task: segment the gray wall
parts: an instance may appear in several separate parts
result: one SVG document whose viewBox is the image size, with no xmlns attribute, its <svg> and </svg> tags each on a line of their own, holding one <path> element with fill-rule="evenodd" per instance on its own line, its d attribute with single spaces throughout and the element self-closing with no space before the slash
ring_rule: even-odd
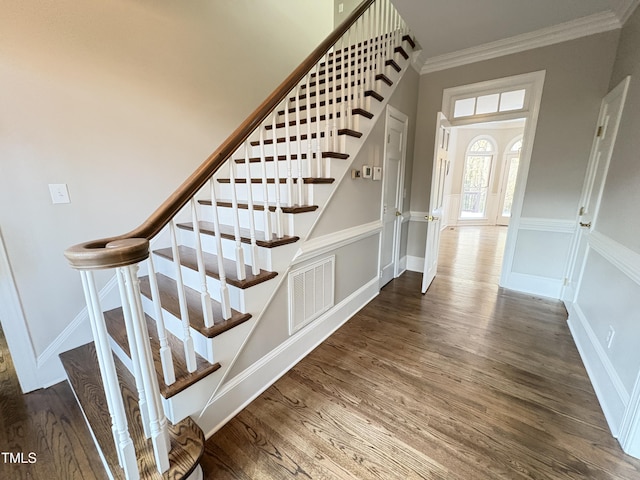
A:
<svg viewBox="0 0 640 480">
<path fill-rule="evenodd" d="M 615 55 L 619 31 L 612 31 L 559 44 L 428 74 L 421 76 L 411 202 L 411 211 L 428 211 L 436 114 L 441 109 L 443 89 L 540 70 L 547 70 L 538 124 L 525 196 L 522 215 L 526 217 L 539 217 L 549 219 L 574 219 L 590 150 L 592 137 L 601 99 L 608 91 L 610 73 Z M 409 255 L 424 256 L 425 230 L 423 224 L 411 222 L 408 251 Z"/>
<path fill-rule="evenodd" d="M 67 266 L 61 252 L 74 243 L 127 232 L 146 218 L 332 30 L 332 0 L 283 0 L 218 2 L 126 1 L 25 0 L 3 2 L 0 18 L 0 223 L 36 353 L 41 354 L 85 306 L 79 276 Z M 47 183 L 68 183 L 72 204 L 51 205 Z"/>
</svg>

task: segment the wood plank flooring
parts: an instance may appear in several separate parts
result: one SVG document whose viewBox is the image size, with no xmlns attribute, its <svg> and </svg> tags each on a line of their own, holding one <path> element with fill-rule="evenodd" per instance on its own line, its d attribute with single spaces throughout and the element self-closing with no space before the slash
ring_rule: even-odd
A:
<svg viewBox="0 0 640 480">
<path fill-rule="evenodd" d="M 22 395 L 4 336 L 0 328 L 0 452 L 22 453 L 24 463 L 10 463 L 8 455 L 0 455 L 0 480 L 15 480 L 25 479 L 44 480 L 63 480 L 108 479 L 75 398 L 68 384 L 63 382 L 46 389 L 34 391 L 26 395 Z M 32 451 L 35 455 L 35 463 L 28 463 Z"/>
<path fill-rule="evenodd" d="M 443 232 L 438 274 L 426 295 L 420 295 L 421 275 L 409 272 L 387 285 L 378 297 L 206 442 L 202 465 L 207 479 L 442 479 L 640 479 L 640 461 L 625 455 L 611 436 L 566 324 L 566 311 L 561 303 L 507 291 L 497 286 L 507 228 L 495 227 L 464 227 Z"/>
<path fill-rule="evenodd" d="M 469 227 L 444 231 L 438 276 L 425 296 L 419 294 L 421 275 L 407 273 L 384 288 L 378 297 L 208 441 L 202 463 L 206 479 L 399 479 L 640 479 L 640 461 L 625 455 L 611 436 L 566 325 L 566 313 L 560 303 L 502 290 L 497 286 L 505 228 Z M 0 457 L 0 479 L 103 479 L 107 476 L 67 382 L 22 396 L 5 341 L 0 329 L 0 452 L 36 452 L 35 464 L 8 464 Z"/>
</svg>

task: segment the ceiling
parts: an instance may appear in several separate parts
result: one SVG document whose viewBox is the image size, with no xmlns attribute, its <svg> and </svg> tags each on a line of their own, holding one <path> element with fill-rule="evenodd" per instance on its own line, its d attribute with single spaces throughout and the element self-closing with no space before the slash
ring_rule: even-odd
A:
<svg viewBox="0 0 640 480">
<path fill-rule="evenodd" d="M 640 1 L 636 0 L 393 0 L 394 4 L 411 29 L 423 49 L 421 59 L 428 71 L 451 67 L 451 61 L 458 58 L 457 65 L 468 63 L 472 57 L 478 60 L 497 56 L 613 29 L 620 28 Z"/>
</svg>

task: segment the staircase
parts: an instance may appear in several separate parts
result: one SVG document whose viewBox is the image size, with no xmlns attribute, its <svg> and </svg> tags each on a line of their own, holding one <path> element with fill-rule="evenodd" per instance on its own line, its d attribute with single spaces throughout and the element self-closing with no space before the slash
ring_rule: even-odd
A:
<svg viewBox="0 0 640 480">
<path fill-rule="evenodd" d="M 315 224 L 386 105 L 388 99 L 409 64 L 414 43 L 404 23 L 388 0 L 365 0 L 349 17 L 140 228 L 128 234 L 74 246 L 64 252 L 71 265 L 81 274 L 95 341 L 60 355 L 70 383 L 83 410 L 106 467 L 112 478 L 203 478 L 198 462 L 204 450 L 204 434 L 194 419 L 208 406 L 292 265 L 299 250 Z M 94 270 L 114 269 L 118 288 L 101 300 L 94 277 Z"/>
</svg>

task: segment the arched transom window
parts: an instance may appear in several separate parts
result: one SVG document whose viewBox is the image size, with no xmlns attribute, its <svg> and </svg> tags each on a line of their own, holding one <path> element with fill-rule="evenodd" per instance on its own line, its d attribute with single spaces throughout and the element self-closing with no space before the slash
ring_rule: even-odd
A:
<svg viewBox="0 0 640 480">
<path fill-rule="evenodd" d="M 467 151 L 464 167 L 462 190 L 461 208 L 460 217 L 464 219 L 481 218 L 486 218 L 487 201 L 494 157 L 495 157 L 496 149 L 494 141 L 489 137 L 482 137 L 472 140 Z"/>
</svg>

